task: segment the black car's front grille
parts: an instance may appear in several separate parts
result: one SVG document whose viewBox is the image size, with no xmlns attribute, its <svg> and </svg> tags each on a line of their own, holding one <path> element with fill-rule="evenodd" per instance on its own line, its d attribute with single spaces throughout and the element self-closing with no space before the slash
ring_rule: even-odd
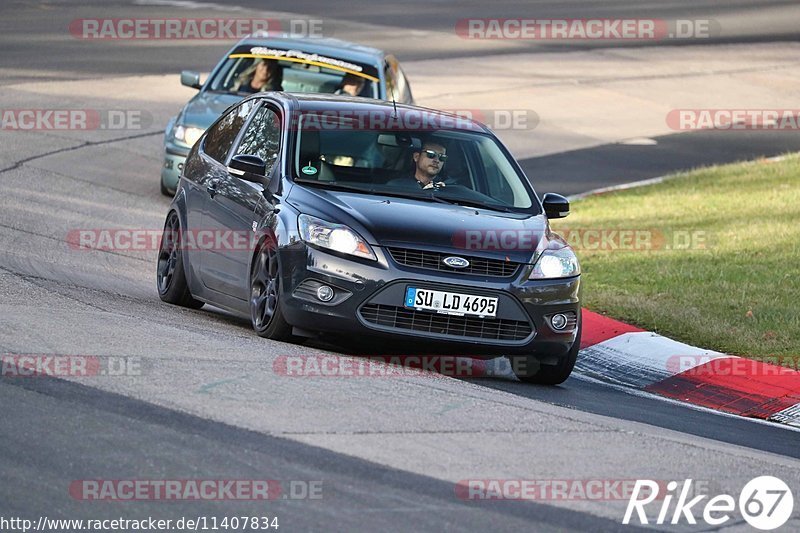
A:
<svg viewBox="0 0 800 533">
<path fill-rule="evenodd" d="M 396 262 L 406 266 L 466 274 L 500 277 L 509 277 L 514 275 L 519 267 L 519 263 L 508 261 L 469 256 L 459 256 L 469 261 L 469 266 L 462 268 L 450 267 L 441 261 L 452 254 L 446 254 L 439 252 L 393 247 L 389 247 L 388 251 Z"/>
<path fill-rule="evenodd" d="M 369 323 L 376 325 L 390 328 L 448 335 L 458 337 L 476 338 L 488 340 L 519 341 L 528 337 L 532 332 L 532 326 L 528 322 L 505 319 L 484 319 L 475 317 L 459 316 L 419 311 L 398 306 L 375 304 L 367 304 L 361 310 L 361 316 Z"/>
</svg>

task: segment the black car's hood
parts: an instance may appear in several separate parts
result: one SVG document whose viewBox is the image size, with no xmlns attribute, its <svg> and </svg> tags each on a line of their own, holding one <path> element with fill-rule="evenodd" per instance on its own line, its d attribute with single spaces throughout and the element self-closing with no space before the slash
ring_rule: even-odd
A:
<svg viewBox="0 0 800 533">
<path fill-rule="evenodd" d="M 208 91 L 204 91 L 199 93 L 186 104 L 181 115 L 181 123 L 187 125 L 205 129 L 209 126 L 231 105 L 243 99 L 243 97 L 235 94 L 221 93 L 216 93 Z"/>
<path fill-rule="evenodd" d="M 313 215 L 331 222 L 343 223 L 358 231 L 372 245 L 410 247 L 464 255 L 507 258 L 513 262 L 530 263 L 548 230 L 546 218 L 542 215 L 534 216 L 517 213 L 507 213 L 428 201 L 336 191 L 295 185 L 291 190 L 287 201 L 302 213 Z"/>
</svg>

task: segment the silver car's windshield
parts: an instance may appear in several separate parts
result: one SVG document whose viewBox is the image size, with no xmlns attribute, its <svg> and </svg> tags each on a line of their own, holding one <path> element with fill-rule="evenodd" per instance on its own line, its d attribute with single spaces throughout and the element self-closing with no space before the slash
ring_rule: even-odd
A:
<svg viewBox="0 0 800 533">
<path fill-rule="evenodd" d="M 207 90 L 243 94 L 272 90 L 306 93 L 310 92 L 379 98 L 379 81 L 377 70 L 370 66 L 321 55 L 305 53 L 297 50 L 287 50 L 265 47 L 247 47 L 247 49 L 237 50 L 231 53 L 207 85 Z"/>
</svg>

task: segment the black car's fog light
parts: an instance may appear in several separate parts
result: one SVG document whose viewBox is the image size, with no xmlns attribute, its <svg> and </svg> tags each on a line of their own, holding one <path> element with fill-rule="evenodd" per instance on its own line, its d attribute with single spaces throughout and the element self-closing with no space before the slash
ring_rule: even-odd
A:
<svg viewBox="0 0 800 533">
<path fill-rule="evenodd" d="M 327 285 L 320 285 L 317 289 L 316 293 L 319 300 L 323 302 L 328 302 L 332 300 L 335 294 L 334 289 Z"/>
<path fill-rule="evenodd" d="M 562 330 L 566 327 L 568 323 L 568 319 L 566 315 L 560 313 L 552 316 L 550 320 L 552 325 L 553 329 L 558 330 Z"/>
<path fill-rule="evenodd" d="M 293 290 L 292 295 L 296 298 L 318 305 L 335 306 L 340 304 L 352 296 L 352 292 L 337 286 L 332 285 L 313 279 L 305 279 Z"/>
</svg>

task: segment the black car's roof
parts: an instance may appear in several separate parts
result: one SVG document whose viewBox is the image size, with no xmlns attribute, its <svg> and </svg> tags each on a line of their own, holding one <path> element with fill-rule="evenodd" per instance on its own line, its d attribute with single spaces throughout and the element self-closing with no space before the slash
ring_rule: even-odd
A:
<svg viewBox="0 0 800 533">
<path fill-rule="evenodd" d="M 456 114 L 428 108 L 367 98 L 314 93 L 301 93 L 267 92 L 255 95 L 249 98 L 271 98 L 281 101 L 285 109 L 290 112 L 313 113 L 338 113 L 345 117 L 357 114 L 361 116 L 367 115 L 372 111 L 379 113 L 383 116 L 394 114 L 396 105 L 397 118 L 401 123 L 410 124 L 418 122 L 421 116 L 425 114 L 425 119 L 437 124 L 453 124 L 448 129 L 489 132 L 488 128 L 479 122 Z"/>
</svg>

